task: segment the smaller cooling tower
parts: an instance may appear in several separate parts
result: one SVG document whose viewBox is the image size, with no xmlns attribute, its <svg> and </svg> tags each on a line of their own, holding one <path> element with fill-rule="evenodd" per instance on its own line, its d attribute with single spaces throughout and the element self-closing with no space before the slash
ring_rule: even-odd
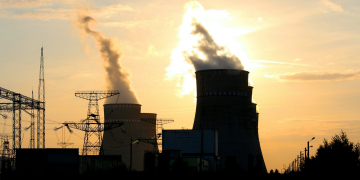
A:
<svg viewBox="0 0 360 180">
<path fill-rule="evenodd" d="M 156 138 L 156 122 L 157 114 L 153 113 L 141 113 L 140 116 L 141 120 L 140 124 L 140 128 L 142 129 L 138 137 L 145 139 L 146 139 L 147 142 L 153 145 L 153 150 L 157 151 L 158 150 L 158 146 Z"/>
<path fill-rule="evenodd" d="M 154 113 L 141 113 L 140 116 L 141 123 L 140 125 L 142 130 L 141 135 L 138 136 L 141 137 L 148 137 L 149 141 L 149 143 L 156 143 L 156 144 L 153 144 L 155 149 L 153 150 L 158 150 L 157 146 L 156 139 L 156 114 Z M 149 139 L 153 139 L 154 140 L 153 142 Z"/>
<path fill-rule="evenodd" d="M 102 145 L 104 155 L 121 155 L 123 161 L 129 168 L 131 164 L 134 170 L 141 171 L 144 169 L 144 152 L 156 150 L 152 144 L 143 142 L 137 140 L 146 139 L 150 139 L 155 136 L 156 124 L 148 122 L 142 120 L 142 117 L 146 114 L 141 114 L 141 104 L 104 104 L 104 113 L 105 123 L 114 122 L 122 122 L 125 124 L 123 126 L 110 130 L 105 131 L 104 133 Z M 156 121 L 156 114 L 155 114 L 151 114 L 153 119 L 154 115 Z M 132 145 L 132 154 L 130 151 Z M 132 164 L 130 161 L 132 158 Z"/>
</svg>

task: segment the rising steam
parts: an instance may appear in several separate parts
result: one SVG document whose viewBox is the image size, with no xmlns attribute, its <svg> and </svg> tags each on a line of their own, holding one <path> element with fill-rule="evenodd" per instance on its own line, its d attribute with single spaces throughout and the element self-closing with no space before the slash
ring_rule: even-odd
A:
<svg viewBox="0 0 360 180">
<path fill-rule="evenodd" d="M 104 67 L 106 71 L 106 78 L 107 90 L 117 90 L 121 93 L 119 99 L 116 97 L 111 97 L 106 99 L 106 103 L 139 103 L 135 94 L 130 84 L 129 76 L 129 72 L 125 68 L 121 66 L 120 61 L 122 54 L 119 50 L 114 47 L 114 43 L 112 39 L 105 36 L 100 32 L 90 29 L 90 23 L 97 21 L 93 17 L 86 15 L 78 11 L 78 18 L 76 23 L 81 32 L 91 36 L 96 40 L 96 43 L 104 63 Z"/>
<path fill-rule="evenodd" d="M 178 47 L 173 50 L 171 57 L 171 64 L 166 68 L 167 74 L 167 79 L 175 79 L 178 81 L 178 85 L 181 89 L 178 96 L 182 96 L 194 92 L 194 96 L 196 89 L 195 71 L 209 69 L 238 69 L 243 70 L 244 66 L 238 57 L 230 52 L 228 48 L 224 45 L 219 45 L 206 28 L 206 19 L 213 20 L 213 17 L 223 17 L 227 14 L 226 11 L 220 10 L 211 10 L 205 11 L 201 4 L 195 1 L 185 4 L 186 11 L 183 17 L 183 22 L 179 29 L 179 33 L 178 36 L 180 40 Z M 214 29 L 219 28 L 219 26 L 209 26 L 209 29 Z M 226 41 L 232 41 L 228 38 L 219 38 L 222 39 L 226 39 Z M 224 37 L 224 32 L 219 36 Z"/>
<path fill-rule="evenodd" d="M 234 55 L 229 52 L 224 46 L 220 46 L 215 42 L 213 38 L 205 28 L 205 27 L 194 19 L 192 25 L 195 29 L 190 33 L 199 36 L 200 38 L 197 45 L 193 47 L 192 53 L 184 57 L 189 60 L 193 65 L 196 71 L 200 70 L 211 69 L 239 69 L 243 70 L 244 68 L 240 60 Z"/>
</svg>

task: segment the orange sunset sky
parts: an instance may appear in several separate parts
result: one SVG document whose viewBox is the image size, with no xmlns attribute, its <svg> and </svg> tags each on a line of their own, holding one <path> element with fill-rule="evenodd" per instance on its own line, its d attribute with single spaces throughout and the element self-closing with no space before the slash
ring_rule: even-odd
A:
<svg viewBox="0 0 360 180">
<path fill-rule="evenodd" d="M 44 46 L 46 104 L 46 148 L 60 148 L 57 144 L 61 139 L 61 131 L 53 131 L 65 121 L 79 121 L 86 118 L 88 101 L 75 97 L 75 91 L 98 90 L 107 90 L 106 70 L 99 44 L 95 37 L 85 32 L 78 19 L 82 15 L 93 17 L 89 27 L 101 37 L 109 38 L 113 44 L 112 48 L 120 55 L 119 61 L 122 67 L 127 69 L 130 86 L 142 108 L 142 112 L 157 113 L 158 118 L 175 120 L 163 127 L 166 129 L 192 129 L 196 105 L 194 67 L 186 61 L 180 53 L 192 48 L 197 39 L 191 33 L 191 19 L 194 18 L 204 26 L 217 43 L 239 58 L 245 69 L 250 72 L 250 79 L 253 86 L 253 100 L 258 104 L 260 142 L 267 170 L 282 169 L 294 160 L 305 147 L 311 138 L 316 137 L 311 143 L 310 155 L 314 154 L 324 138 L 328 139 L 344 130 L 352 142 L 360 142 L 360 1 L 354 0 L 262 0 L 254 1 L 244 0 L 204 1 L 166 0 L 124 0 L 120 1 L 108 0 L 0 0 L 0 87 L 31 97 L 32 89 L 37 98 L 40 56 L 40 49 Z M 75 129 L 73 134 L 65 133 L 67 141 L 73 143 L 72 148 L 82 148 L 84 133 Z M 8 119 L 0 118 L 3 133 L 12 133 L 12 123 L 11 112 Z M 22 147 L 29 147 L 30 132 L 22 130 Z M 30 116 L 23 112 L 22 127 L 30 126 Z M 103 121 L 103 104 L 106 100 L 100 100 L 99 104 L 101 117 Z"/>
</svg>

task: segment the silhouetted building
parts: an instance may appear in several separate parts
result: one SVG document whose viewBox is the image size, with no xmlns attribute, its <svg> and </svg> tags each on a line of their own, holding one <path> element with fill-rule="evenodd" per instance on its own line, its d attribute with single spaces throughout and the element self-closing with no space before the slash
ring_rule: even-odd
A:
<svg viewBox="0 0 360 180">
<path fill-rule="evenodd" d="M 56 148 L 52 149 L 47 148 L 45 149 L 26 149 L 22 148 L 16 150 L 16 174 L 21 175 L 28 175 L 32 177 L 42 177 L 51 175 L 51 177 L 68 176 L 75 175 L 79 175 L 79 149 L 60 149 Z"/>
<path fill-rule="evenodd" d="M 216 171 L 218 167 L 219 160 L 218 155 L 218 140 L 217 131 L 213 130 L 162 130 L 162 148 L 163 152 L 180 151 L 183 159 L 187 159 L 189 161 L 199 161 L 199 171 Z M 206 167 L 202 161 L 207 161 Z"/>
<path fill-rule="evenodd" d="M 252 91 L 253 87 L 249 86 L 248 79 L 249 71 L 228 69 L 216 69 L 212 70 L 202 70 L 196 72 L 197 94 L 197 100 L 196 113 L 193 128 L 194 130 L 209 129 L 218 131 L 218 153 L 220 157 L 220 166 L 224 167 L 227 157 L 234 157 L 241 170 L 248 171 L 258 170 L 263 172 L 267 172 L 261 150 L 258 133 L 258 114 L 256 110 L 256 104 L 252 102 Z"/>
</svg>

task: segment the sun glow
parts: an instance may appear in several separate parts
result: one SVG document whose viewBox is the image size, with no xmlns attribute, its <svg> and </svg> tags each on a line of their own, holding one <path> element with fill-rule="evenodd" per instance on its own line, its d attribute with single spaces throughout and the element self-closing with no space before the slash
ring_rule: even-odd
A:
<svg viewBox="0 0 360 180">
<path fill-rule="evenodd" d="M 194 1 L 186 4 L 185 7 L 185 13 L 183 17 L 183 22 L 179 29 L 178 35 L 179 39 L 178 47 L 174 49 L 171 55 L 171 64 L 166 69 L 167 74 L 167 79 L 176 79 L 178 83 L 177 85 L 180 89 L 178 95 L 181 97 L 192 92 L 196 95 L 195 67 L 190 62 L 189 57 L 194 55 L 199 59 L 205 62 L 207 61 L 206 55 L 197 48 L 194 48 L 200 43 L 199 41 L 202 37 L 201 35 L 192 33 L 195 31 L 194 21 L 204 26 L 218 46 L 226 47 L 218 51 L 217 51 L 215 55 L 220 56 L 231 53 L 240 59 L 242 64 L 246 67 L 247 63 L 247 59 L 245 55 L 241 50 L 241 44 L 236 41 L 236 37 L 249 31 L 247 30 L 232 26 L 231 22 L 234 18 L 225 10 L 205 10 L 200 3 Z"/>
</svg>

